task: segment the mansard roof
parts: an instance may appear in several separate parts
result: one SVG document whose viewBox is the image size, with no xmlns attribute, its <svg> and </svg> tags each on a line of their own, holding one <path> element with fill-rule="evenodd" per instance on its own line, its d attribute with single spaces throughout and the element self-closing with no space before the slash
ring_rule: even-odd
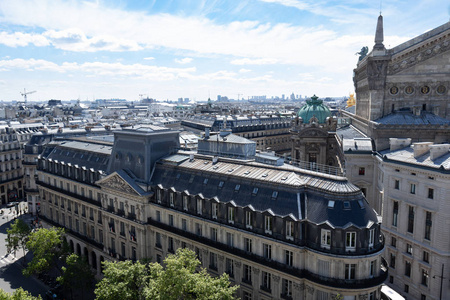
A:
<svg viewBox="0 0 450 300">
<path fill-rule="evenodd" d="M 223 203 L 228 203 L 241 207 L 251 207 L 255 210 L 263 213 L 270 211 L 276 216 L 281 217 L 291 216 L 299 220 L 305 220 L 317 224 L 327 223 L 334 227 L 356 226 L 363 229 L 369 224 L 378 223 L 376 214 L 369 206 L 358 188 L 344 179 L 322 177 L 318 173 L 313 175 L 274 167 L 269 167 L 248 162 L 228 160 L 215 163 L 209 158 L 196 155 L 194 159 L 180 160 L 181 154 L 162 159 L 156 165 L 151 184 L 169 190 L 180 192 L 186 191 L 187 195 L 197 196 L 201 194 L 202 198 L 209 199 L 216 198 Z M 329 207 L 332 200 L 333 206 Z"/>
</svg>

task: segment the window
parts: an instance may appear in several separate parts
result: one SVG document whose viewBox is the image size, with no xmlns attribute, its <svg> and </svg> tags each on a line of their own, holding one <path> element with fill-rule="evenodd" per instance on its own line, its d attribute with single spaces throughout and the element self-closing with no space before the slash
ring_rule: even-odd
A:
<svg viewBox="0 0 450 300">
<path fill-rule="evenodd" d="M 234 261 L 232 259 L 226 258 L 226 262 L 225 271 L 231 278 L 234 278 Z"/>
<path fill-rule="evenodd" d="M 430 188 L 428 188 L 428 199 L 434 199 L 434 189 Z"/>
<path fill-rule="evenodd" d="M 160 211 L 156 211 L 156 220 L 157 222 L 161 222 L 161 212 Z"/>
<path fill-rule="evenodd" d="M 156 194 L 157 202 L 157 203 L 161 203 L 161 191 L 162 190 L 158 189 Z"/>
<path fill-rule="evenodd" d="M 293 266 L 293 252 L 288 250 L 285 250 L 285 264 L 288 266 Z"/>
<path fill-rule="evenodd" d="M 256 186 L 254 189 L 253 187 L 252 195 L 256 195 L 258 193 L 258 189 Z"/>
<path fill-rule="evenodd" d="M 186 212 L 188 209 L 188 197 L 187 195 L 183 195 L 183 208 Z"/>
<path fill-rule="evenodd" d="M 262 289 L 269 292 L 271 291 L 271 274 L 265 271 L 260 272 L 262 273 L 261 289 Z"/>
<path fill-rule="evenodd" d="M 375 260 L 374 260 L 370 262 L 370 277 L 371 277 L 375 276 L 375 272 L 376 266 L 377 261 Z"/>
<path fill-rule="evenodd" d="M 413 233 L 414 225 L 414 207 L 410 206 L 409 205 L 408 222 L 407 230 L 409 233 Z"/>
<path fill-rule="evenodd" d="M 202 201 L 201 199 L 197 199 L 197 214 L 201 215 L 202 213 Z"/>
<path fill-rule="evenodd" d="M 205 186 L 208 182 L 208 178 L 205 178 L 203 182 L 203 183 Z"/>
<path fill-rule="evenodd" d="M 235 214 L 235 208 L 233 207 L 228 207 L 228 222 L 232 224 L 234 224 Z"/>
<path fill-rule="evenodd" d="M 286 298 L 287 297 L 291 298 L 292 296 L 292 281 L 286 279 L 282 279 L 282 297 Z"/>
<path fill-rule="evenodd" d="M 428 285 L 429 274 L 427 270 L 423 269 L 422 268 L 421 279 L 421 284 L 425 286 L 429 286 Z"/>
<path fill-rule="evenodd" d="M 429 263 L 429 252 L 425 251 L 423 251 L 423 261 L 427 263 Z"/>
<path fill-rule="evenodd" d="M 421 300 L 426 300 L 426 295 L 422 294 L 421 295 Z"/>
<path fill-rule="evenodd" d="M 169 203 L 171 207 L 174 207 L 174 193 L 171 192 L 169 195 Z"/>
<path fill-rule="evenodd" d="M 170 214 L 169 215 L 169 224 L 170 226 L 174 226 L 174 215 Z"/>
<path fill-rule="evenodd" d="M 245 265 L 244 263 L 243 270 L 243 281 L 247 283 L 251 284 L 252 280 L 252 270 L 251 266 Z"/>
<path fill-rule="evenodd" d="M 405 261 L 405 276 L 410 277 L 411 275 L 411 262 L 407 261 Z"/>
<path fill-rule="evenodd" d="M 235 187 L 235 192 L 239 191 L 240 187 L 240 186 L 238 183 Z"/>
<path fill-rule="evenodd" d="M 212 228 L 211 226 L 210 231 L 210 237 L 212 241 L 217 241 L 217 230 L 216 228 Z"/>
<path fill-rule="evenodd" d="M 412 245 L 408 243 L 406 248 L 406 252 L 411 255 L 412 255 L 413 249 L 412 250 Z"/>
<path fill-rule="evenodd" d="M 278 191 L 273 191 L 272 195 L 271 199 L 272 197 L 272 200 L 275 200 L 276 199 L 278 195 Z"/>
<path fill-rule="evenodd" d="M 187 220 L 186 219 L 182 219 L 182 230 L 187 231 Z"/>
<path fill-rule="evenodd" d="M 354 251 L 356 247 L 356 232 L 347 232 L 346 235 L 346 250 L 349 251 Z"/>
<path fill-rule="evenodd" d="M 99 235 L 99 242 L 102 243 L 103 243 L 103 232 L 100 228 L 98 231 Z M 70 217 L 69 218 L 70 220 Z"/>
<path fill-rule="evenodd" d="M 272 216 L 265 216 L 265 233 L 270 234 L 272 234 Z"/>
<path fill-rule="evenodd" d="M 202 228 L 201 224 L 197 223 L 195 223 L 196 234 L 199 236 L 202 236 Z"/>
<path fill-rule="evenodd" d="M 425 232 L 424 237 L 426 240 L 430 240 L 431 238 L 431 229 L 432 223 L 431 216 L 431 212 L 428 212 L 427 210 L 426 214 L 425 227 Z"/>
<path fill-rule="evenodd" d="M 163 247 L 162 246 L 161 241 L 161 234 L 158 232 L 156 232 L 155 241 L 155 246 L 159 248 Z"/>
<path fill-rule="evenodd" d="M 217 270 L 217 254 L 212 252 L 210 252 L 210 269 Z"/>
<path fill-rule="evenodd" d="M 395 180 L 394 183 L 394 189 L 399 190 L 400 188 L 400 181 L 399 180 Z"/>
<path fill-rule="evenodd" d="M 411 184 L 410 187 L 410 192 L 411 194 L 415 194 L 416 192 L 416 185 L 415 184 Z"/>
<path fill-rule="evenodd" d="M 392 284 L 394 283 L 394 277 L 393 276 L 389 276 L 389 283 Z"/>
<path fill-rule="evenodd" d="M 214 202 L 212 204 L 212 217 L 213 219 L 217 219 L 218 213 L 218 203 Z"/>
<path fill-rule="evenodd" d="M 168 237 L 168 252 L 174 253 L 175 252 L 174 249 L 174 242 L 173 237 Z"/>
<path fill-rule="evenodd" d="M 243 300 L 252 300 L 252 294 L 250 292 L 244 291 L 243 292 Z"/>
<path fill-rule="evenodd" d="M 272 256 L 271 245 L 263 243 L 263 254 L 264 258 L 269 259 L 271 259 Z"/>
<path fill-rule="evenodd" d="M 246 228 L 251 229 L 252 229 L 253 219 L 252 221 L 253 213 L 250 211 L 246 211 Z"/>
<path fill-rule="evenodd" d="M 231 247 L 234 247 L 234 234 L 227 232 L 227 245 Z"/>
<path fill-rule="evenodd" d="M 356 264 L 346 264 L 345 267 L 345 279 L 350 280 L 356 279 L 355 278 L 355 276 Z"/>
<path fill-rule="evenodd" d="M 120 235 L 125 236 L 125 226 L 124 222 L 120 222 Z"/>
<path fill-rule="evenodd" d="M 359 170 L 359 175 L 365 175 L 365 168 L 364 167 L 360 167 Z"/>
<path fill-rule="evenodd" d="M 322 229 L 321 232 L 321 245 L 323 248 L 330 249 L 331 243 L 331 232 L 330 230 Z"/>
<path fill-rule="evenodd" d="M 407 293 L 409 293 L 409 285 L 405 284 L 404 288 L 404 292 Z"/>
<path fill-rule="evenodd" d="M 374 246 L 375 234 L 375 229 L 370 229 L 369 232 L 369 247 L 373 247 Z"/>
<path fill-rule="evenodd" d="M 396 248 L 396 237 L 391 237 L 391 246 L 395 248 Z"/>
<path fill-rule="evenodd" d="M 396 262 L 396 258 L 395 254 L 391 253 L 390 256 L 390 267 L 394 269 L 395 269 Z"/>
<path fill-rule="evenodd" d="M 398 217 L 399 205 L 397 201 L 394 201 L 393 204 L 393 214 L 392 225 L 396 227 L 397 227 L 398 219 Z"/>
<path fill-rule="evenodd" d="M 294 238 L 294 223 L 291 221 L 286 221 L 286 239 L 291 240 L 295 239 Z"/>
<path fill-rule="evenodd" d="M 126 257 L 126 250 L 125 243 L 123 242 L 121 242 L 121 255 L 122 257 Z"/>
<path fill-rule="evenodd" d="M 244 243 L 245 251 L 249 252 L 250 254 L 252 251 L 252 240 L 249 238 L 245 238 L 244 236 Z"/>
<path fill-rule="evenodd" d="M 218 185 L 219 188 L 222 188 L 224 184 L 224 181 L 220 181 Z"/>
</svg>

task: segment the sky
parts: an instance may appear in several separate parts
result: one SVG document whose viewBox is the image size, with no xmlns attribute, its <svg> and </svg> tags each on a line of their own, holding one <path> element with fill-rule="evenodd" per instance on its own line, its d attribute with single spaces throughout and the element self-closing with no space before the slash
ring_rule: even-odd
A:
<svg viewBox="0 0 450 300">
<path fill-rule="evenodd" d="M 23 100 L 21 94 L 24 90 L 37 92 L 28 95 L 28 101 L 45 101 L 50 99 L 71 100 L 86 100 L 120 98 L 132 101 L 147 97 L 160 100 L 186 98 L 196 101 L 214 100 L 220 95 L 235 99 L 266 95 L 268 97 L 294 94 L 303 96 L 336 97 L 347 96 L 354 91 L 352 74 L 358 59 L 356 53 L 364 46 L 373 47 L 377 19 L 381 10 L 384 20 L 384 45 L 390 48 L 449 21 L 450 6 L 447 0 L 394 0 L 390 1 L 346 0 L 127 0 L 66 1 L 46 0 L 0 0 L 0 101 Z"/>
</svg>

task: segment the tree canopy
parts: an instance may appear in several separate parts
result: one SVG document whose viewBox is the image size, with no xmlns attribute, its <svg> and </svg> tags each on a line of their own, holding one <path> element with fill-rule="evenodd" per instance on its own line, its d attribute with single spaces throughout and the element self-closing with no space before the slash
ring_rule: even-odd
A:
<svg viewBox="0 0 450 300">
<path fill-rule="evenodd" d="M 84 291 L 88 289 L 93 284 L 94 280 L 94 276 L 88 263 L 87 263 L 85 258 L 81 258 L 76 254 L 72 253 L 66 257 L 66 266 L 62 266 L 62 275 L 56 279 L 66 290 L 70 290 L 71 296 L 74 289 L 82 292 L 82 298 L 84 298 Z"/>
<path fill-rule="evenodd" d="M 130 261 L 118 262 L 104 262 L 104 277 L 97 285 L 95 293 L 98 300 L 126 299 L 162 299 L 166 300 L 191 299 L 235 299 L 234 294 L 239 286 L 230 286 L 228 274 L 224 274 L 219 277 L 211 277 L 203 267 L 199 269 L 200 263 L 194 252 L 188 249 L 178 249 L 175 255 L 170 255 L 164 260 L 165 268 L 157 263 L 144 264 L 140 262 L 134 263 Z"/>
<path fill-rule="evenodd" d="M 22 272 L 28 276 L 32 274 L 38 274 L 46 271 L 50 269 L 55 265 L 56 261 L 64 252 L 63 241 L 64 229 L 53 227 L 49 229 L 41 228 L 33 232 L 32 231 L 26 244 L 27 248 L 33 252 L 33 257 L 26 268 Z"/>
<path fill-rule="evenodd" d="M 18 218 L 11 224 L 9 229 L 7 229 L 7 234 L 6 243 L 7 251 L 10 252 L 15 251 L 22 248 L 25 257 L 25 250 L 27 249 L 26 244 L 28 240 L 28 237 L 31 231 L 30 227 L 21 219 Z"/>
<path fill-rule="evenodd" d="M 29 292 L 22 289 L 23 288 L 18 288 L 11 294 L 8 293 L 2 289 L 0 289 L 0 300 L 42 300 L 42 298 L 40 296 L 36 297 L 32 296 Z"/>
</svg>

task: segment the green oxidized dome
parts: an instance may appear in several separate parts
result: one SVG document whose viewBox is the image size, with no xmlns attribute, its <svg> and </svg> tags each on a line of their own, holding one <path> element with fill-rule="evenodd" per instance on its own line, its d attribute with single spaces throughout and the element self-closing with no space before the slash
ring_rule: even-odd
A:
<svg viewBox="0 0 450 300">
<path fill-rule="evenodd" d="M 306 104 L 300 108 L 300 109 L 297 114 L 297 116 L 302 118 L 304 123 L 309 123 L 311 118 L 314 116 L 318 119 L 318 123 L 325 123 L 326 119 L 326 118 L 331 116 L 331 112 L 329 108 L 325 105 L 324 105 L 322 100 L 319 100 L 317 96 L 315 95 L 311 97 L 311 100 L 306 100 Z"/>
</svg>

